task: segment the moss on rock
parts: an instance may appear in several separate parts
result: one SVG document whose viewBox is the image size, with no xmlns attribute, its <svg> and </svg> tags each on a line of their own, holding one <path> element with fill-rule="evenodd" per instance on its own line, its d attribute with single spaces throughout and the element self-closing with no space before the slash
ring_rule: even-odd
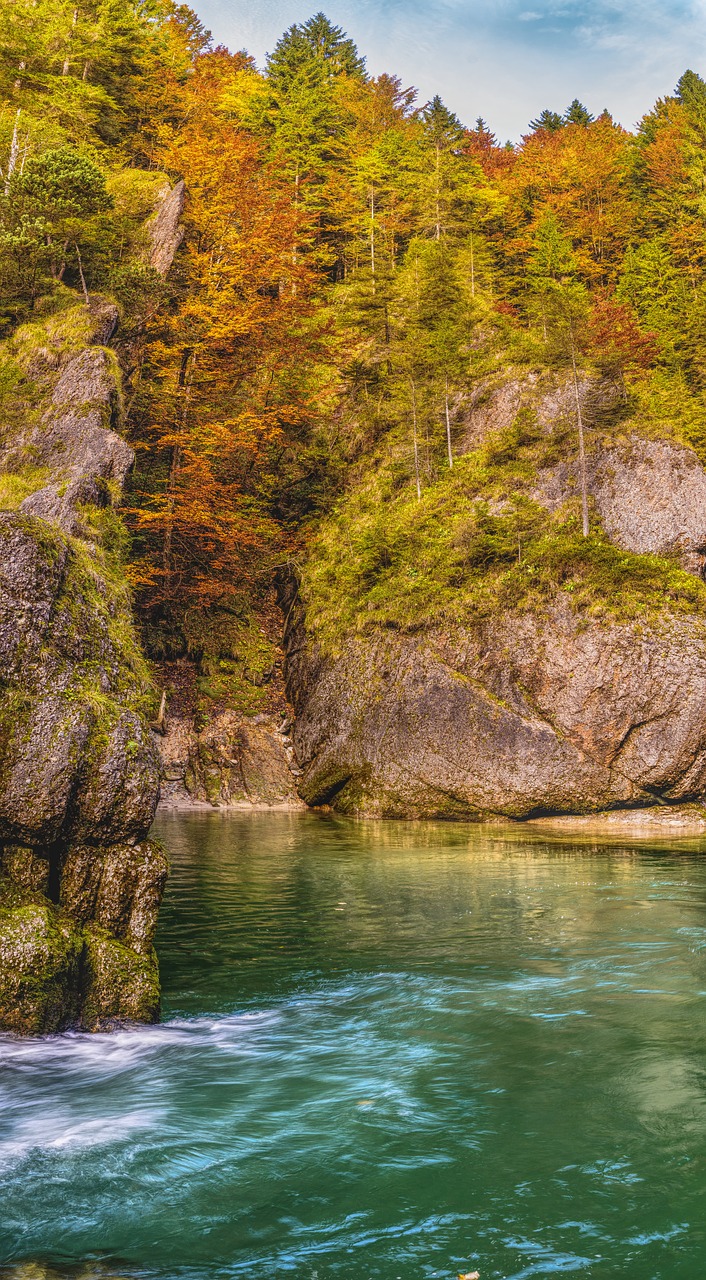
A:
<svg viewBox="0 0 706 1280">
<path fill-rule="evenodd" d="M 0 893 L 0 900 L 7 905 L 0 906 L 0 1026 L 25 1035 L 47 1034 L 61 1030 L 77 1021 L 80 970 L 84 949 L 83 935 L 80 929 L 46 902 L 38 900 L 12 906 L 7 904 L 19 897 L 17 889 Z"/>
<path fill-rule="evenodd" d="M 139 954 L 113 937 L 107 931 L 90 924 L 85 930 L 86 944 L 83 984 L 83 1005 L 82 1022 L 86 1029 L 92 1031 L 112 1029 L 116 1024 L 127 1022 L 154 1022 L 158 1020 L 160 992 L 157 958 L 153 948 L 145 954 Z"/>
</svg>

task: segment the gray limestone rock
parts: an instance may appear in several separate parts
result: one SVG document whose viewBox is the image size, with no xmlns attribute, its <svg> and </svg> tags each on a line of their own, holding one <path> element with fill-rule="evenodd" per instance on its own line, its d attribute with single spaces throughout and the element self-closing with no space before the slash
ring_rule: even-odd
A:
<svg viewBox="0 0 706 1280">
<path fill-rule="evenodd" d="M 67 914 L 82 925 L 92 922 L 106 930 L 114 937 L 141 954 L 149 954 L 154 938 L 158 910 L 168 871 L 167 860 L 159 845 L 149 840 L 133 845 L 126 843 L 102 850 L 87 846 L 71 846 L 61 863 L 60 905 Z"/>
<path fill-rule="evenodd" d="M 113 428 L 121 422 L 119 377 L 113 355 L 98 346 L 82 350 L 65 364 L 53 388 L 50 408 L 26 444 L 37 466 L 45 467 L 52 473 L 50 482 L 23 500 L 20 510 L 56 524 L 71 534 L 81 535 L 84 531 L 81 507 L 88 504 L 100 507 L 113 504 L 119 495 L 134 461 L 134 452 Z"/>
<path fill-rule="evenodd" d="M 288 689 L 297 714 L 293 743 L 302 773 L 299 792 L 310 805 L 331 804 L 347 812 L 385 816 L 474 817 L 492 814 L 521 819 L 544 813 L 578 813 L 698 798 L 706 788 L 706 625 L 699 617 L 666 617 L 661 623 L 619 624 L 577 615 L 565 599 L 557 599 L 545 615 L 509 614 L 471 630 L 409 636 L 391 633 L 348 642 L 340 658 L 324 657 L 305 635 L 302 611 L 292 610 L 288 635 Z"/>
<path fill-rule="evenodd" d="M 108 341 L 118 317 L 114 305 L 93 297 L 85 314 L 74 308 L 63 325 L 48 326 L 46 342 L 22 356 L 44 391 L 40 423 L 32 413 L 5 445 L 0 468 L 18 469 L 27 456 L 51 477 L 14 511 L 0 511 L 0 1029 L 27 1034 L 47 1033 L 73 1025 L 91 1028 L 116 1025 L 121 1019 L 153 1020 L 159 1009 L 159 984 L 152 942 L 167 867 L 163 853 L 145 840 L 159 796 L 159 758 L 141 708 L 150 683 L 134 631 L 128 590 L 103 552 L 96 510 L 118 502 L 134 453 L 118 433 L 121 423 L 120 374 L 113 354 L 98 345 L 81 346 L 75 335 L 87 334 L 88 344 Z"/>
<path fill-rule="evenodd" d="M 164 784 L 161 791 L 166 805 L 195 801 L 219 806 L 238 805 L 299 805 L 289 741 L 269 716 L 247 717 L 232 711 L 218 713 L 204 729 L 197 731 L 190 719 L 167 716 L 166 733 L 158 738 Z"/>
<path fill-rule="evenodd" d="M 572 377 L 560 372 L 549 373 L 505 371 L 502 375 L 482 380 L 468 397 L 463 398 L 455 407 L 456 430 L 458 437 L 456 451 L 461 455 L 478 447 L 493 433 L 505 430 L 512 425 L 521 410 L 532 411 L 541 427 L 550 432 L 557 424 L 574 422 L 576 413 L 576 389 Z M 621 405 L 623 393 L 613 380 L 582 375 L 578 381 L 579 400 L 585 421 L 592 425 L 613 413 Z"/>
<path fill-rule="evenodd" d="M 701 570 L 706 552 L 706 473 L 694 451 L 670 440 L 650 439 L 633 434 L 627 439 L 608 447 L 602 445 L 591 450 L 587 462 L 587 488 L 604 529 L 613 542 L 626 550 L 640 554 L 678 555 L 684 567 L 697 573 Z M 578 464 L 574 461 L 541 471 L 533 496 L 552 510 L 579 492 Z"/>
<path fill-rule="evenodd" d="M 183 239 L 184 229 L 180 222 L 184 207 L 186 191 L 184 180 L 180 180 L 171 190 L 167 189 L 156 214 L 149 227 L 150 243 L 151 243 L 150 264 L 160 275 L 165 276 L 172 264 L 176 253 Z"/>
</svg>

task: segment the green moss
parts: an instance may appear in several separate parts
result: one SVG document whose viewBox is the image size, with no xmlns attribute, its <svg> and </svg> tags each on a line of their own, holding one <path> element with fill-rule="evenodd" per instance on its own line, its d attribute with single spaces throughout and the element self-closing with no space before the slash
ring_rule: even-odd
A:
<svg viewBox="0 0 706 1280">
<path fill-rule="evenodd" d="M 12 516 L 14 524 L 34 540 L 40 557 L 51 563 L 68 554 L 66 567 L 53 611 L 52 626 L 45 639 L 49 651 L 44 655 L 57 672 L 57 691 L 63 691 L 69 709 L 79 703 L 90 705 L 101 722 L 113 722 L 124 708 L 146 712 L 152 695 L 152 672 L 143 655 L 133 620 L 129 587 L 115 562 L 99 547 L 93 547 L 34 517 L 17 513 Z M 32 692 L 4 691 L 2 703 L 2 722 L 14 731 Z M 67 680 L 57 667 L 63 655 Z"/>
<path fill-rule="evenodd" d="M 74 291 L 65 290 L 64 294 L 57 293 L 55 300 L 57 310 L 49 317 L 27 323 L 18 328 L 7 344 L 8 351 L 17 361 L 24 368 L 34 360 L 38 351 L 48 348 L 55 353 L 68 353 L 77 352 L 89 345 L 92 334 L 92 321 L 83 301 L 78 301 Z"/>
<path fill-rule="evenodd" d="M 57 1031 L 75 1022 L 77 1015 L 78 972 L 83 950 L 82 932 L 44 900 L 38 898 L 33 902 L 0 908 L 0 1028 L 24 1034 L 44 1034 Z M 1 897 L 7 905 L 9 899 L 6 891 Z"/>
<path fill-rule="evenodd" d="M 189 652 L 197 658 L 199 670 L 197 685 L 201 712 L 208 714 L 214 702 L 250 716 L 264 710 L 268 704 L 267 684 L 277 657 L 276 647 L 264 633 L 257 617 L 245 604 L 237 611 L 222 610 L 187 615 L 183 626 Z"/>
<path fill-rule="evenodd" d="M 94 636 L 93 660 L 100 666 L 106 644 L 117 663 L 116 677 L 110 695 L 118 697 L 124 705 L 143 710 L 143 701 L 150 693 L 152 682 L 151 671 L 141 649 L 133 619 L 129 586 L 122 575 L 121 562 L 115 552 L 92 548 L 80 540 L 71 538 L 71 560 L 57 604 L 57 612 L 63 609 L 90 643 L 90 622 Z M 85 671 L 90 678 L 91 670 L 89 666 Z"/>
<path fill-rule="evenodd" d="M 96 1030 L 115 1022 L 131 1021 L 152 1022 L 158 1020 L 160 992 L 158 964 L 154 949 L 146 954 L 139 954 L 96 926 L 88 926 L 85 931 L 86 945 L 83 990 L 82 1023 L 88 1030 Z"/>
</svg>

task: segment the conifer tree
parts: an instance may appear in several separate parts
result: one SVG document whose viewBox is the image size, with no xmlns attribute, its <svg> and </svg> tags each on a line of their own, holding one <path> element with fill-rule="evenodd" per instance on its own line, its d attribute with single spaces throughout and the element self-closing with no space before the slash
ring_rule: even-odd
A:
<svg viewBox="0 0 706 1280">
<path fill-rule="evenodd" d="M 302 25 L 295 24 L 281 37 L 274 50 L 267 58 L 266 68 L 269 81 L 278 92 L 287 92 L 302 73 L 312 75 L 316 69 L 322 82 L 343 75 L 364 79 L 365 75 L 365 63 L 352 40 L 346 36 L 342 29 L 331 23 L 323 13 L 319 12 Z"/>
<path fill-rule="evenodd" d="M 578 99 L 574 99 L 571 104 L 567 108 L 563 118 L 564 123 L 568 125 L 572 124 L 581 127 L 585 127 L 592 123 L 594 118 L 583 104 Z"/>
<path fill-rule="evenodd" d="M 530 128 L 536 132 L 541 130 L 549 134 L 557 132 L 564 127 L 565 120 L 560 114 L 549 109 L 544 109 L 537 118 L 530 122 Z"/>
</svg>

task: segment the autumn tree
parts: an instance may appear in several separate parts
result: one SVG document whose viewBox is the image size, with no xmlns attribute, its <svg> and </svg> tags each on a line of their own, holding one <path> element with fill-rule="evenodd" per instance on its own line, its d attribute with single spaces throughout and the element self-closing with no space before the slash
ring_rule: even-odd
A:
<svg viewBox="0 0 706 1280">
<path fill-rule="evenodd" d="M 309 301 L 314 270 L 303 258 L 293 262 L 291 248 L 300 215 L 291 201 L 287 179 L 268 161 L 263 143 L 221 119 L 202 95 L 210 64 L 204 59 L 192 88 L 195 98 L 193 123 L 173 141 L 170 165 L 190 174 L 186 256 L 181 302 L 173 314 L 154 320 L 141 373 L 143 388 L 142 422 L 136 425 L 144 442 L 133 504 L 138 553 L 136 576 L 151 614 L 178 630 L 189 610 L 226 608 L 253 587 L 280 538 L 272 513 L 274 479 L 296 440 L 302 442 L 312 415 L 312 394 L 323 394 L 323 384 L 307 377 L 318 339 Z"/>
<path fill-rule="evenodd" d="M 584 337 L 584 347 L 592 360 L 603 373 L 617 382 L 626 396 L 625 380 L 627 376 L 643 373 L 654 364 L 659 353 L 659 344 L 655 334 L 642 329 L 635 313 L 630 306 L 606 294 L 599 294 L 591 306 Z"/>
</svg>

